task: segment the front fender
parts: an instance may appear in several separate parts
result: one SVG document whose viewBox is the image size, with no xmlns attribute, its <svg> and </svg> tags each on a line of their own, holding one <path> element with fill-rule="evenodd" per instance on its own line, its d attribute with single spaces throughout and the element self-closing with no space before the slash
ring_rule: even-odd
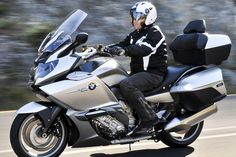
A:
<svg viewBox="0 0 236 157">
<path fill-rule="evenodd" d="M 22 114 L 35 113 L 41 111 L 45 109 L 46 109 L 48 108 L 36 102 L 31 102 L 27 104 L 26 104 L 20 108 L 17 112 L 17 114 Z"/>
</svg>

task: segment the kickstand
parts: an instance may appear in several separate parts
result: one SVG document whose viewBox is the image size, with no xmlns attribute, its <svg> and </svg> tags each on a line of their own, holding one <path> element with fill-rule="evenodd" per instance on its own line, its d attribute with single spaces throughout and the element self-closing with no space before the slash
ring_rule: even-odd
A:
<svg viewBox="0 0 236 157">
<path fill-rule="evenodd" d="M 129 151 L 131 151 L 131 144 L 129 144 Z"/>
</svg>

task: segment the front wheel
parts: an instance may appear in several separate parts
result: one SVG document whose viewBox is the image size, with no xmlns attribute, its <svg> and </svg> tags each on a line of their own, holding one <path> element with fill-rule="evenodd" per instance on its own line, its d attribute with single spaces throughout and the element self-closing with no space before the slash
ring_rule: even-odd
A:
<svg viewBox="0 0 236 157">
<path fill-rule="evenodd" d="M 42 134 L 43 124 L 39 118 L 33 114 L 19 114 L 15 119 L 11 127 L 10 136 L 11 145 L 15 153 L 20 157 L 56 157 L 60 155 L 66 147 L 68 138 L 68 133 L 65 120 L 61 117 L 57 119 L 53 125 L 52 125 L 50 133 L 46 134 Z"/>
<path fill-rule="evenodd" d="M 198 123 L 190 128 L 190 130 L 186 132 L 182 131 L 183 132 L 169 132 L 163 131 L 160 136 L 162 142 L 167 145 L 171 147 L 177 148 L 178 147 L 185 147 L 192 143 L 197 139 L 201 132 L 204 124 L 203 120 L 202 122 Z"/>
</svg>

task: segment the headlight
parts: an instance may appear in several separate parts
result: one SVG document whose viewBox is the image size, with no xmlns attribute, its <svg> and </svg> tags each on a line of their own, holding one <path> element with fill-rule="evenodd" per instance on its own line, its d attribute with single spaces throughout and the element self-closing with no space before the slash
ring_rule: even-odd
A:
<svg viewBox="0 0 236 157">
<path fill-rule="evenodd" d="M 36 69 L 35 76 L 35 80 L 38 78 L 42 78 L 49 74 L 50 72 L 54 70 L 54 69 L 57 65 L 58 64 L 58 60 L 56 60 L 46 63 L 39 63 Z"/>
</svg>

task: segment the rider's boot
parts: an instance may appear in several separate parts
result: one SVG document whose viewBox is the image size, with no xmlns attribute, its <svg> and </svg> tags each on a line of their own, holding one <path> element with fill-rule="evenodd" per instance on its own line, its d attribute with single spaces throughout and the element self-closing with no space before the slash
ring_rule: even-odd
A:
<svg viewBox="0 0 236 157">
<path fill-rule="evenodd" d="M 139 121 L 138 125 L 131 131 L 126 135 L 131 135 L 135 133 L 136 134 L 142 133 L 147 131 L 159 122 L 159 120 L 156 114 L 152 109 L 151 107 L 145 99 L 144 97 L 140 96 L 139 98 L 138 96 L 137 103 L 139 103 L 135 105 L 134 109 L 138 115 L 140 120 Z"/>
</svg>

